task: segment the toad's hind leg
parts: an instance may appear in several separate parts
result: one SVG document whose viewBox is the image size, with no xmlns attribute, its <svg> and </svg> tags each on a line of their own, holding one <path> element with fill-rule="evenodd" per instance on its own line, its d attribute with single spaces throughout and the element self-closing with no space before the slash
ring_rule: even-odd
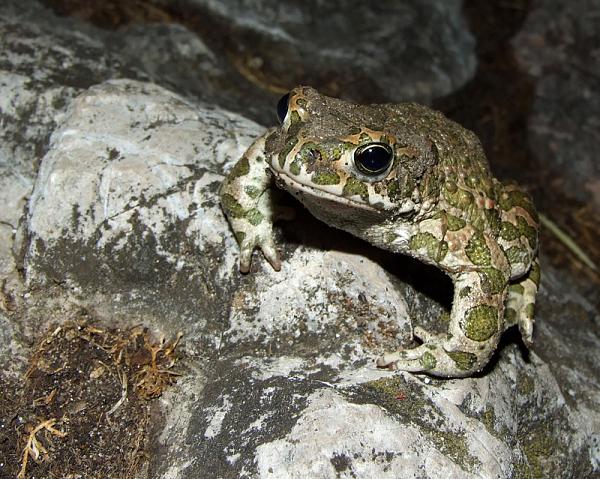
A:
<svg viewBox="0 0 600 479">
<path fill-rule="evenodd" d="M 415 328 L 415 335 L 424 341 L 422 345 L 412 349 L 403 350 L 380 357 L 377 362 L 377 366 L 413 372 L 424 372 L 431 375 L 443 377 L 462 377 L 469 376 L 481 370 L 487 363 L 495 350 L 504 327 L 503 315 L 504 303 L 507 291 L 507 273 L 488 268 L 484 270 L 463 272 L 453 276 L 455 288 L 448 333 L 440 335 L 429 333 L 419 328 Z"/>
<path fill-rule="evenodd" d="M 509 286 L 505 312 L 506 321 L 508 325 L 512 325 L 517 324 L 521 333 L 523 340 L 528 347 L 533 343 L 532 338 L 534 322 L 534 317 L 535 297 L 539 286 L 540 276 L 539 259 L 535 258 L 528 273 Z"/>
</svg>

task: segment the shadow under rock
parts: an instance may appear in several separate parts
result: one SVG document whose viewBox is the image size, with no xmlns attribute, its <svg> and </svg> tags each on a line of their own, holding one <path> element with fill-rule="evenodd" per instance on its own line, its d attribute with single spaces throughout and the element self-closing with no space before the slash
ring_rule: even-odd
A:
<svg viewBox="0 0 600 479">
<path fill-rule="evenodd" d="M 296 200 L 290 197 L 290 202 L 297 213 L 295 220 L 281 225 L 282 244 L 291 245 L 292 249 L 300 244 L 312 248 L 328 251 L 332 250 L 350 254 L 359 254 L 378 264 L 400 283 L 408 286 L 449 311 L 452 303 L 453 293 L 453 287 L 451 279 L 443 272 L 434 266 L 428 265 L 408 256 L 383 250 L 355 237 L 348 233 L 329 226 L 315 218 Z"/>
</svg>

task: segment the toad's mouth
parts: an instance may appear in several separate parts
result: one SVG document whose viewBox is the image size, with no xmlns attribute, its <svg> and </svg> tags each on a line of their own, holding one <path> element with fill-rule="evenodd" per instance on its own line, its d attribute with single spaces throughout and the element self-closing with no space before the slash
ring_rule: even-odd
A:
<svg viewBox="0 0 600 479">
<path fill-rule="evenodd" d="M 355 209 L 359 209 L 373 213 L 383 214 L 385 210 L 382 204 L 380 208 L 363 202 L 357 201 L 345 196 L 327 191 L 323 189 L 301 183 L 293 179 L 281 172 L 275 171 L 276 181 L 281 187 L 302 201 L 303 194 L 312 198 L 317 199 L 327 200 L 337 204 L 347 206 Z"/>
</svg>

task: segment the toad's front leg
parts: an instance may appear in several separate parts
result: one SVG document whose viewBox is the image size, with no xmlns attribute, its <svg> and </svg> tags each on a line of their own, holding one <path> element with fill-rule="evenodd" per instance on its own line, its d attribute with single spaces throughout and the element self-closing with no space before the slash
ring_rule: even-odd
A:
<svg viewBox="0 0 600 479">
<path fill-rule="evenodd" d="M 504 315 L 504 304 L 508 289 L 508 275 L 507 266 L 502 257 L 497 263 L 491 260 L 490 264 L 451 274 L 454 285 L 454 295 L 447 334 L 437 335 L 429 333 L 419 328 L 415 328 L 415 336 L 423 340 L 423 344 L 413 349 L 408 349 L 384 355 L 377 360 L 377 366 L 416 372 L 422 372 L 441 377 L 462 377 L 469 376 L 479 371 L 487 364 L 497 345 L 500 337 L 505 328 Z"/>
<path fill-rule="evenodd" d="M 273 224 L 277 217 L 278 210 L 273 203 L 273 183 L 265 152 L 265 139 L 272 132 L 269 130 L 252 144 L 241 159 L 236 164 L 223 182 L 220 192 L 221 204 L 240 247 L 240 271 L 245 273 L 249 271 L 253 251 L 256 247 L 261 249 L 265 257 L 276 271 L 280 269 L 281 263 L 274 240 L 273 231 Z"/>
</svg>

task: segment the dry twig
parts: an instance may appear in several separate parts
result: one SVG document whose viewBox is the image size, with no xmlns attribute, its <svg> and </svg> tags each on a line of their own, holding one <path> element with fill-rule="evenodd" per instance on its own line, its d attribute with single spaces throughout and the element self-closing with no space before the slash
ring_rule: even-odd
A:
<svg viewBox="0 0 600 479">
<path fill-rule="evenodd" d="M 155 398 L 160 396 L 164 389 L 175 382 L 175 377 L 181 375 L 171 370 L 176 360 L 173 354 L 183 334 L 179 332 L 174 342 L 170 344 L 166 343 L 164 337 L 160 340 L 158 344 L 151 344 L 147 336 L 144 337 L 144 345 L 151 355 L 151 360 L 149 364 L 145 364 L 139 372 L 134 376 L 136 392 L 139 396 L 147 400 Z"/>
<path fill-rule="evenodd" d="M 53 418 L 43 421 L 30 431 L 23 453 L 20 471 L 17 476 L 17 479 L 25 479 L 28 461 L 30 457 L 37 461 L 41 456 L 48 457 L 48 451 L 43 445 L 37 437 L 37 433 L 44 430 L 55 436 L 61 437 L 65 437 L 67 434 L 53 427 L 57 420 Z"/>
</svg>

